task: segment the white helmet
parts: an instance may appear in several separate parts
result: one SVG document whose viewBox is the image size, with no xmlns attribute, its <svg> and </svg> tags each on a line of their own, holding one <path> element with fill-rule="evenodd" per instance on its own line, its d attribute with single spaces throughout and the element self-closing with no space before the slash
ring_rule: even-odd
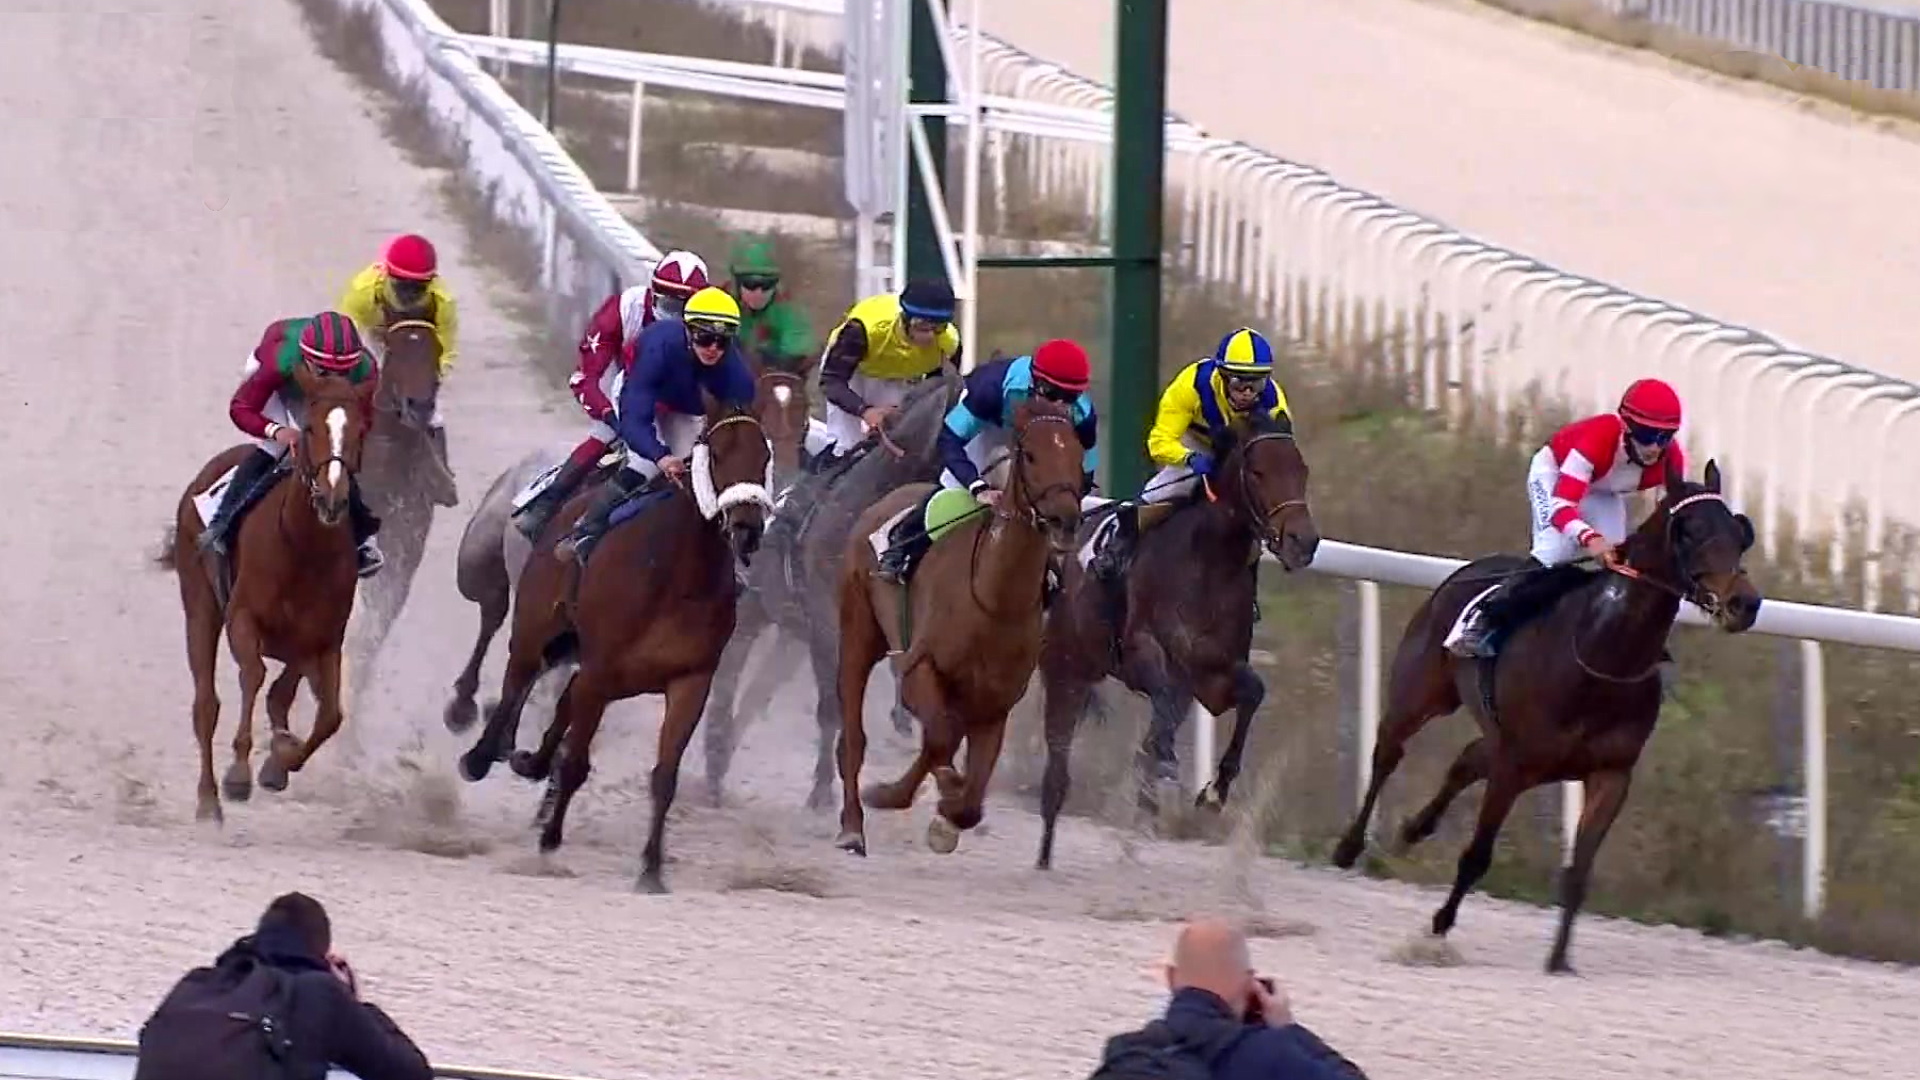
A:
<svg viewBox="0 0 1920 1080">
<path fill-rule="evenodd" d="M 621 293 L 618 306 L 622 327 L 623 341 L 630 343 L 637 339 L 643 326 L 649 290 L 648 285 L 635 285 L 628 288 Z"/>
</svg>

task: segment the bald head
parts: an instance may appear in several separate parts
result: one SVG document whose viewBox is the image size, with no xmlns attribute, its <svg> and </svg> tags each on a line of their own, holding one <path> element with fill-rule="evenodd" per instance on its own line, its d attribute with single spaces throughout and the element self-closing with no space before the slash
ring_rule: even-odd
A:
<svg viewBox="0 0 1920 1080">
<path fill-rule="evenodd" d="M 1170 990 L 1192 987 L 1210 991 L 1236 1008 L 1241 1008 L 1251 991 L 1253 972 L 1246 936 L 1237 925 L 1223 918 L 1205 917 L 1186 922 L 1178 935 L 1167 974 Z"/>
</svg>

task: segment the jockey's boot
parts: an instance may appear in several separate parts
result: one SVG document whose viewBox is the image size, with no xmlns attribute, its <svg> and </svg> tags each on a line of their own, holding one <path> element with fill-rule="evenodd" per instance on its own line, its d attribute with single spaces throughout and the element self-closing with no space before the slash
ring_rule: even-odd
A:
<svg viewBox="0 0 1920 1080">
<path fill-rule="evenodd" d="M 349 517 L 357 547 L 358 577 L 365 578 L 373 576 L 384 566 L 384 556 L 379 548 L 376 535 L 380 525 L 380 519 L 374 515 L 364 501 L 357 478 L 350 481 L 349 502 Z"/>
<path fill-rule="evenodd" d="M 1110 584 L 1122 574 L 1137 542 L 1139 534 L 1139 504 L 1131 500 L 1120 502 L 1114 513 L 1116 523 L 1114 532 L 1094 554 L 1088 568 L 1096 579 Z"/>
<path fill-rule="evenodd" d="M 222 496 L 213 518 L 198 538 L 197 545 L 201 551 L 213 553 L 223 558 L 228 555 L 228 533 L 241 503 L 249 497 L 252 490 L 278 465 L 278 459 L 265 451 L 256 449 L 240 462 L 232 479 Z"/>
<path fill-rule="evenodd" d="M 1464 624 L 1459 638 L 1449 649 L 1454 655 L 1464 658 L 1490 659 L 1495 653 L 1494 638 L 1507 624 L 1515 606 L 1516 596 L 1524 584 L 1535 579 L 1542 564 L 1530 558 L 1526 565 L 1513 571 L 1480 602 Z"/>
<path fill-rule="evenodd" d="M 915 511 L 908 514 L 889 531 L 887 550 L 880 556 L 875 576 L 894 584 L 906 585 L 921 558 L 931 546 L 931 540 L 925 527 L 926 498 L 915 504 Z"/>
<path fill-rule="evenodd" d="M 555 553 L 562 561 L 571 559 L 583 565 L 593 545 L 608 527 L 611 514 L 627 498 L 648 485 L 649 479 L 631 467 L 623 467 L 598 490 L 592 504 L 582 516 L 572 532 L 555 545 Z"/>
<path fill-rule="evenodd" d="M 515 515 L 515 527 L 530 541 L 537 540 L 553 516 L 595 467 L 594 463 L 580 464 L 570 458 L 565 462 L 551 483 Z"/>
</svg>

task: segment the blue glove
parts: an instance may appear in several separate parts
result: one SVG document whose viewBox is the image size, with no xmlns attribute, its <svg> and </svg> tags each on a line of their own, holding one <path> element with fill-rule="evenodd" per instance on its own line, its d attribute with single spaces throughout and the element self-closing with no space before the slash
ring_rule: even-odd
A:
<svg viewBox="0 0 1920 1080">
<path fill-rule="evenodd" d="M 1186 460 L 1186 464 L 1195 474 L 1205 477 L 1213 475 L 1215 464 L 1213 458 L 1209 454 L 1198 452 L 1192 452 Z"/>
</svg>

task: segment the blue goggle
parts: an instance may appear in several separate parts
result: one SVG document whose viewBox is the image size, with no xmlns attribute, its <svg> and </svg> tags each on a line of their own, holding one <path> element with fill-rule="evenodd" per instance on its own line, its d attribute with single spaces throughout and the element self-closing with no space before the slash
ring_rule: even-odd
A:
<svg viewBox="0 0 1920 1080">
<path fill-rule="evenodd" d="M 1642 445 L 1664 446 L 1670 443 L 1676 435 L 1675 431 L 1640 426 L 1629 423 L 1627 427 L 1628 437 L 1633 441 Z"/>
</svg>

